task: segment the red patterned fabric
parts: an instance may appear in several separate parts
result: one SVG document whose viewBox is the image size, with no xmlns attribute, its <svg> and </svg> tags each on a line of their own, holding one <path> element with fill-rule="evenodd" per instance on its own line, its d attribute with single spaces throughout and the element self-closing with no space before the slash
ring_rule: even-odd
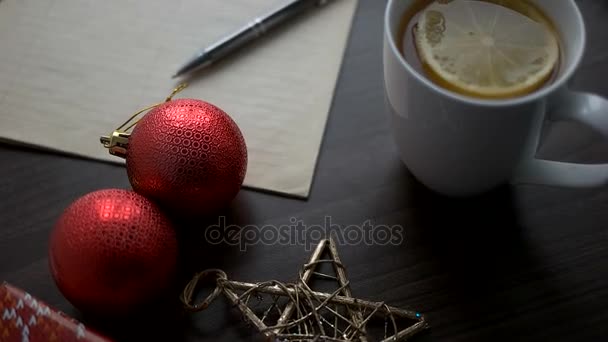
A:
<svg viewBox="0 0 608 342">
<path fill-rule="evenodd" d="M 53 341 L 62 342 L 109 342 L 111 341 L 89 330 L 81 323 L 54 309 L 27 293 L 4 282 L 0 287 L 0 342 L 49 342 Z"/>
</svg>

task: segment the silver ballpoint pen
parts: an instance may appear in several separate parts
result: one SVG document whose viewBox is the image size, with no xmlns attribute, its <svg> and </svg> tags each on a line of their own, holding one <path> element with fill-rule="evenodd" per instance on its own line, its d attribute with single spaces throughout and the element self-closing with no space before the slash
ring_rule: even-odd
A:
<svg viewBox="0 0 608 342">
<path fill-rule="evenodd" d="M 293 0 L 264 16 L 256 18 L 239 30 L 215 43 L 208 47 L 203 49 L 181 67 L 173 76 L 173 78 L 207 67 L 248 43 L 258 38 L 277 25 L 284 22 L 307 9 L 326 4 L 330 0 Z"/>
</svg>

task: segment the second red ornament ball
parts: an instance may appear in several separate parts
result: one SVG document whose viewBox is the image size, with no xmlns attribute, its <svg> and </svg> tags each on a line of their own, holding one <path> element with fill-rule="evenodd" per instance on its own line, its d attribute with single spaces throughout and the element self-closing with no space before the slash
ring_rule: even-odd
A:
<svg viewBox="0 0 608 342">
<path fill-rule="evenodd" d="M 156 204 L 135 192 L 119 189 L 106 189 L 90 193 L 78 199 L 63 211 L 52 232 L 49 244 L 49 260 L 51 273 L 62 294 L 76 307 L 82 311 L 96 315 L 124 315 L 135 311 L 143 305 L 149 302 L 169 288 L 177 271 L 178 245 L 176 233 L 172 224 Z"/>
<path fill-rule="evenodd" d="M 228 205 L 240 190 L 246 173 L 247 163 L 247 150 L 244 138 L 238 126 L 226 112 L 214 105 L 197 99 L 177 99 L 164 103 L 147 113 L 136 125 L 129 139 L 126 161 L 127 172 L 131 185 L 135 191 L 156 201 L 173 213 L 189 216 L 212 214 Z"/>
</svg>

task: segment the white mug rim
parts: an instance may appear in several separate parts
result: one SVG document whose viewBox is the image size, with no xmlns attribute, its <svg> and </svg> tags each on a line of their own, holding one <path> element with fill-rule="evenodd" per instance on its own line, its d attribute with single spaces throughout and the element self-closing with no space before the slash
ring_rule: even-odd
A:
<svg viewBox="0 0 608 342">
<path fill-rule="evenodd" d="M 560 75 L 558 79 L 550 85 L 527 95 L 508 99 L 485 99 L 472 97 L 459 94 L 448 90 L 436 84 L 423 75 L 418 72 L 407 62 L 395 43 L 395 38 L 392 33 L 392 27 L 389 26 L 391 11 L 397 1 L 404 1 L 402 0 L 388 0 L 384 16 L 384 33 L 388 41 L 392 54 L 396 56 L 403 68 L 418 81 L 431 90 L 453 100 L 473 105 L 498 107 L 519 105 L 531 102 L 546 97 L 567 82 L 578 68 L 582 60 L 586 45 L 586 31 L 583 17 L 578 6 L 573 0 L 569 0 L 573 6 L 575 10 L 573 14 L 577 22 L 578 28 L 581 33 L 579 48 L 574 53 L 574 58 L 569 63 L 565 71 Z"/>
</svg>

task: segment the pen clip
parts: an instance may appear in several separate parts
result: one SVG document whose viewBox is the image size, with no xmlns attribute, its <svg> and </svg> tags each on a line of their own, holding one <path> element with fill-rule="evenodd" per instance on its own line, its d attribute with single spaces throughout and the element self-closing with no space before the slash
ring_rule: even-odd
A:
<svg viewBox="0 0 608 342">
<path fill-rule="evenodd" d="M 187 87 L 187 83 L 183 83 L 174 88 L 170 95 L 166 97 L 165 101 L 152 105 L 140 110 L 134 114 L 120 126 L 113 131 L 111 135 L 105 135 L 100 137 L 100 141 L 103 146 L 108 149 L 110 154 L 123 158 L 126 158 L 129 138 L 130 137 L 132 128 L 139 122 L 138 116 L 143 113 L 159 106 L 164 103 L 171 101 L 175 95 Z"/>
</svg>

